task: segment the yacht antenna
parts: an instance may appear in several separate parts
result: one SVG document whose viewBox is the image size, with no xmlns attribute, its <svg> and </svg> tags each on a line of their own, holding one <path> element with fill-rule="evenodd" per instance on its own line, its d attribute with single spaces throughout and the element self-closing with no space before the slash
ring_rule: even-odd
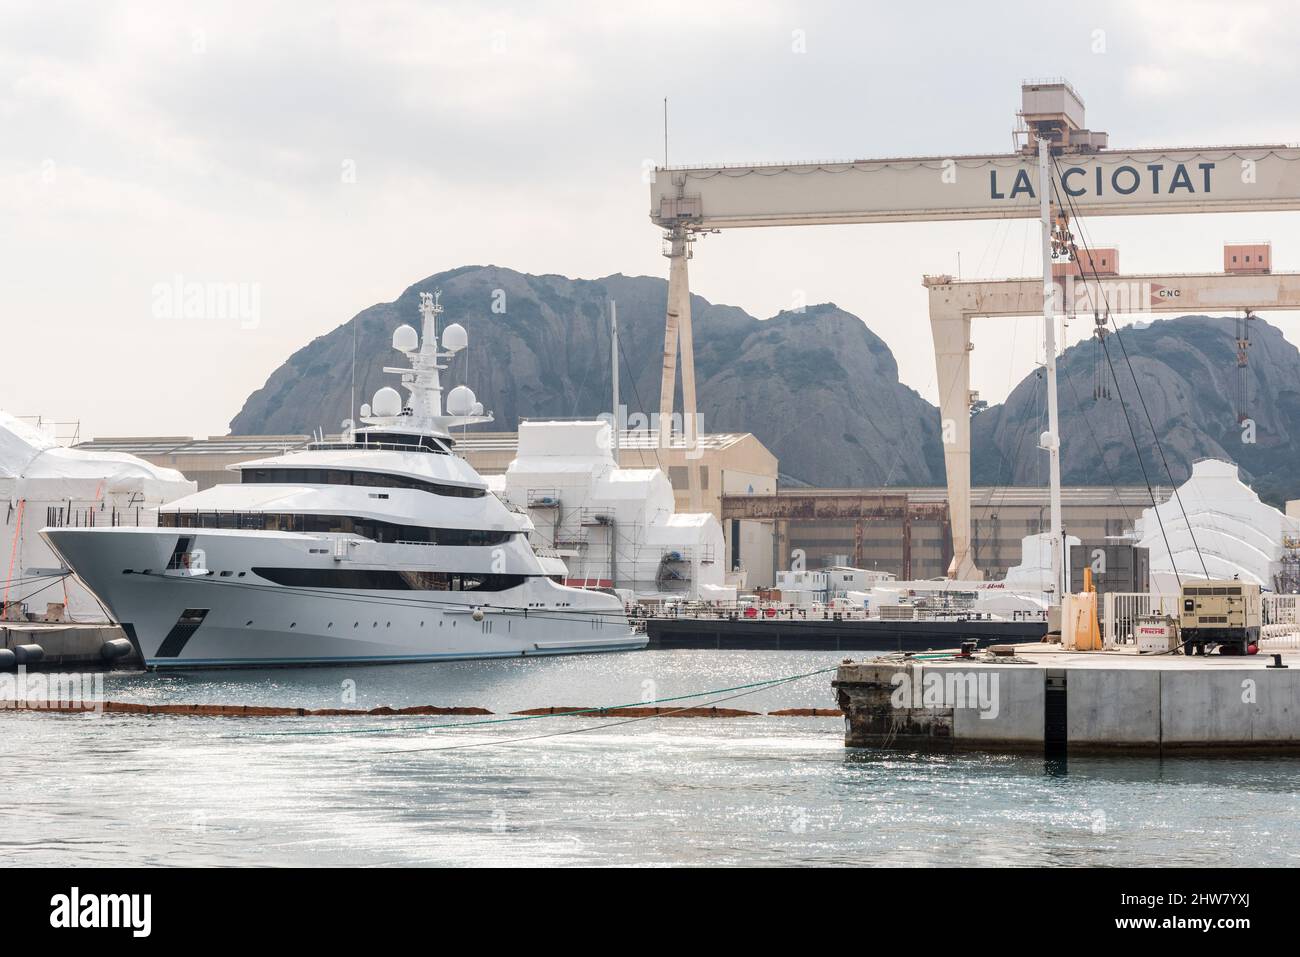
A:
<svg viewBox="0 0 1300 957">
<path fill-rule="evenodd" d="M 400 377 L 401 386 L 409 393 L 404 401 L 393 387 L 380 388 L 371 405 L 362 407 L 362 420 L 374 428 L 396 428 L 402 432 L 430 431 L 444 438 L 450 438 L 455 427 L 494 421 L 492 414 L 484 411 L 471 389 L 463 385 L 450 389 L 444 409 L 441 374 L 450 368 L 450 362 L 457 353 L 467 348 L 468 336 L 462 325 L 453 322 L 439 333 L 437 318 L 443 311 L 439 291 L 419 293 L 419 310 L 422 320 L 422 332 L 409 325 L 400 326 L 393 332 L 393 348 L 404 355 L 409 363 L 407 367 L 384 367 L 383 371 Z"/>
</svg>

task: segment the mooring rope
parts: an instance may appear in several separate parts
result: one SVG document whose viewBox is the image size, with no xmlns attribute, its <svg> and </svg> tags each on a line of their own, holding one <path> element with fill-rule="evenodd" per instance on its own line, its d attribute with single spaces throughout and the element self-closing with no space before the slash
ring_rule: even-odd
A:
<svg viewBox="0 0 1300 957">
<path fill-rule="evenodd" d="M 386 734 L 449 729 L 460 729 L 478 726 L 509 723 L 556 717 L 572 717 L 587 714 L 598 714 L 623 708 L 638 707 L 737 692 L 748 694 L 780 685 L 836 671 L 838 666 L 724 688 L 608 706 L 541 714 L 519 715 L 465 722 L 448 722 L 437 724 L 399 727 L 320 729 L 254 732 L 229 736 L 234 737 L 265 736 L 314 736 L 352 734 Z M 629 720 L 644 720 L 650 718 L 665 717 L 688 708 L 681 708 L 660 714 L 642 716 Z M 705 702 L 702 707 L 717 702 Z"/>
<path fill-rule="evenodd" d="M 429 747 L 400 748 L 376 752 L 382 754 L 404 754 L 517 744 L 542 739 L 591 732 L 669 716 L 679 711 L 691 710 L 687 706 L 660 714 L 638 716 L 586 727 L 511 738 Z M 762 683 L 770 687 L 802 679 L 817 674 L 837 670 L 832 668 L 803 675 L 797 675 Z M 766 689 L 762 687 L 757 687 L 705 703 L 714 704 L 744 697 Z M 552 715 L 541 715 L 533 717 L 548 717 Z M 461 727 L 464 725 L 452 725 L 452 727 Z"/>
</svg>

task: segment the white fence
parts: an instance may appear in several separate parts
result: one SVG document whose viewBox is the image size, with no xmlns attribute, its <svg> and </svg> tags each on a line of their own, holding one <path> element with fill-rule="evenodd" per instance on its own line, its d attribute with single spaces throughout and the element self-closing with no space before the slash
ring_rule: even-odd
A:
<svg viewBox="0 0 1300 957">
<path fill-rule="evenodd" d="M 1300 619 L 1297 614 L 1300 610 L 1300 596 L 1287 594 L 1288 595 L 1262 595 L 1262 621 L 1260 651 L 1274 651 L 1300 648 Z"/>
<path fill-rule="evenodd" d="M 1143 615 L 1169 613 L 1174 606 L 1173 599 L 1159 594 L 1106 592 L 1103 596 L 1102 633 L 1104 647 L 1115 647 L 1134 643 L 1137 620 Z"/>
<path fill-rule="evenodd" d="M 1134 643 L 1134 630 L 1139 617 L 1149 614 L 1162 614 L 1177 615 L 1177 597 L 1142 593 L 1111 593 L 1103 595 L 1102 628 L 1104 647 L 1116 647 Z M 1300 649 L 1300 595 L 1262 595 L 1262 621 L 1260 651 Z"/>
<path fill-rule="evenodd" d="M 1300 595 L 1282 594 L 1271 594 L 1262 596 L 1262 622 L 1265 626 L 1276 625 L 1285 625 L 1296 626 L 1298 622 L 1297 614 Z"/>
</svg>

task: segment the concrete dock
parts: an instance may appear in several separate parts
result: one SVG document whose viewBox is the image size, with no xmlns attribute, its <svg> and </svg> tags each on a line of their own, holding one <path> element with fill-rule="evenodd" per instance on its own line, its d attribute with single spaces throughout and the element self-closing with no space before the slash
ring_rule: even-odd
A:
<svg viewBox="0 0 1300 957">
<path fill-rule="evenodd" d="M 983 653 L 971 658 L 891 655 L 840 665 L 833 683 L 846 721 L 846 747 L 882 747 L 909 750 L 972 750 L 1089 753 L 1187 754 L 1300 753 L 1300 651 L 1280 651 L 1283 668 L 1273 667 L 1273 653 L 1244 656 L 1139 655 L 1130 651 L 1071 652 L 1049 644 L 1015 646 L 1009 657 Z"/>
</svg>

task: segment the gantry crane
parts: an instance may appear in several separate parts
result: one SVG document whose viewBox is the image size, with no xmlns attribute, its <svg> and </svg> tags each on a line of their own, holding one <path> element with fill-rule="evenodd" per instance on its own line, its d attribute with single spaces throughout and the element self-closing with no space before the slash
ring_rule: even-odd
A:
<svg viewBox="0 0 1300 957">
<path fill-rule="evenodd" d="M 1300 210 L 1300 148 L 1281 145 L 1128 150 L 1110 150 L 1107 134 L 1086 128 L 1083 100 L 1065 80 L 1042 80 L 1022 84 L 1023 149 L 1015 153 L 850 160 L 844 162 L 656 168 L 650 191 L 650 219 L 663 230 L 670 267 L 660 414 L 661 438 L 667 442 L 673 410 L 677 351 L 682 349 L 684 439 L 691 444 L 696 416 L 687 261 L 696 235 L 735 228 L 1037 217 L 1043 221 L 1044 285 L 1049 284 L 1054 216 L 1047 182 L 1055 183 L 1076 216 Z M 969 486 L 969 318 L 931 322 L 940 383 L 955 375 L 966 379 L 965 388 L 940 390 L 960 403 L 959 410 L 945 409 L 945 466 L 948 473 L 954 536 L 960 524 L 969 536 L 969 500 L 959 493 Z M 1054 326 L 1051 300 L 1039 288 L 1038 300 L 1044 311 L 1051 420 L 1046 442 L 1055 482 L 1059 487 L 1059 440 L 1056 435 Z M 949 574 L 965 578 L 974 568 L 967 551 L 955 551 Z M 1053 507 L 1052 536 L 1060 580 L 1059 546 L 1063 540 L 1059 508 Z M 698 498 L 696 471 L 689 471 L 693 501 Z"/>
</svg>

